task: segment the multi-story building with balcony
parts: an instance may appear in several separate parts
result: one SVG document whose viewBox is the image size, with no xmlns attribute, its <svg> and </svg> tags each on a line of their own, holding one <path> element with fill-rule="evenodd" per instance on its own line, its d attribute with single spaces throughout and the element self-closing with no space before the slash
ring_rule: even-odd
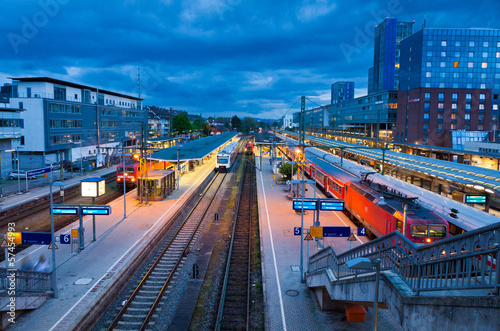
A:
<svg viewBox="0 0 500 331">
<path fill-rule="evenodd" d="M 2 95 L 8 97 L 8 107 L 16 107 L 24 110 L 19 117 L 23 125 L 20 130 L 19 140 L 13 148 L 21 151 L 20 161 L 22 168 L 31 169 L 38 168 L 52 162 L 58 162 L 62 159 L 73 161 L 82 157 L 96 156 L 97 166 L 104 165 L 105 155 L 111 153 L 110 148 L 122 143 L 129 145 L 134 145 L 140 140 L 147 127 L 147 113 L 142 108 L 142 99 L 124 94 L 46 77 L 32 77 L 28 78 L 12 78 L 12 83 L 2 87 Z"/>
<path fill-rule="evenodd" d="M 399 142 L 404 142 L 459 149 L 463 149 L 466 141 L 499 141 L 500 67 L 500 30 L 490 29 L 431 29 L 425 28 L 401 42 L 400 87 L 398 93 L 397 125 L 394 139 Z"/>
</svg>

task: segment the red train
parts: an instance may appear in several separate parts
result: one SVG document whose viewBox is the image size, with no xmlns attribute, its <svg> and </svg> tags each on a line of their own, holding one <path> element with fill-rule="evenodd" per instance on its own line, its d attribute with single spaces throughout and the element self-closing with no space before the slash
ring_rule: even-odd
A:
<svg viewBox="0 0 500 331">
<path fill-rule="evenodd" d="M 355 218 L 373 234 L 378 237 L 397 230 L 401 232 L 403 221 L 403 194 L 382 185 L 372 183 L 367 178 L 363 180 L 307 152 L 305 171 L 313 179 L 316 171 L 316 182 L 329 197 L 344 199 L 345 208 L 351 218 Z M 449 224 L 444 218 L 415 202 L 410 202 L 407 206 L 407 225 L 404 231 L 405 236 L 415 243 L 430 243 L 449 236 Z"/>
<path fill-rule="evenodd" d="M 245 154 L 249 155 L 253 154 L 254 145 L 252 145 L 254 144 L 250 141 L 246 143 L 245 150 Z"/>
<path fill-rule="evenodd" d="M 118 164 L 116 170 L 116 178 L 118 187 L 122 188 L 124 182 L 127 187 L 136 187 L 138 178 L 141 176 L 141 166 L 140 162 L 136 161 L 129 162 L 125 162 L 125 168 L 122 163 Z M 168 162 L 162 161 L 149 161 L 145 170 L 146 173 L 152 170 L 167 169 L 174 166 L 173 164 Z M 124 173 L 124 167 L 125 169 L 125 176 Z"/>
</svg>

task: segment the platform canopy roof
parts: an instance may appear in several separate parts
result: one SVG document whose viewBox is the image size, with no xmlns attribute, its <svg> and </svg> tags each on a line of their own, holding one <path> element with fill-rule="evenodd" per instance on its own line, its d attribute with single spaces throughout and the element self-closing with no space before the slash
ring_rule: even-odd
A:
<svg viewBox="0 0 500 331">
<path fill-rule="evenodd" d="M 229 141 L 239 133 L 233 132 L 226 132 L 220 134 L 203 138 L 179 145 L 165 149 L 159 151 L 151 154 L 149 158 L 153 160 L 166 161 L 176 163 L 179 157 L 179 161 L 200 160 L 207 156 Z"/>
<path fill-rule="evenodd" d="M 169 141 L 175 141 L 183 139 L 179 137 L 175 138 L 165 137 L 159 137 L 157 138 L 149 138 L 145 140 L 149 143 L 157 143 Z"/>
</svg>

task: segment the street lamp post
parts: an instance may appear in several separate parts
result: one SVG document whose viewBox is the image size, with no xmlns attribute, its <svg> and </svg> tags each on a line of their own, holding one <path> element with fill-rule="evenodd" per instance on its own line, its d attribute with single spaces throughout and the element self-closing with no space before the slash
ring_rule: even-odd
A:
<svg viewBox="0 0 500 331">
<path fill-rule="evenodd" d="M 18 193 L 16 194 L 23 194 L 21 193 L 20 184 L 20 163 L 19 146 L 16 147 L 17 163 L 17 168 L 18 186 Z M 27 176 L 26 179 L 27 181 Z"/>
<path fill-rule="evenodd" d="M 55 248 L 56 250 L 55 243 L 56 243 L 55 238 L 55 228 L 54 224 L 53 205 L 52 186 L 55 185 L 60 187 L 64 187 L 65 183 L 58 181 L 54 182 L 51 182 L 49 187 L 50 203 L 51 226 L 51 234 L 52 256 L 52 286 L 54 293 L 54 298 L 57 298 L 57 288 L 56 265 L 56 257 Z"/>
<path fill-rule="evenodd" d="M 124 152 L 125 154 L 124 144 L 125 144 L 123 140 L 122 147 L 122 164 L 123 182 L 123 190 L 124 208 L 124 220 L 126 217 L 126 185 L 125 176 L 126 172 L 125 159 Z"/>
<path fill-rule="evenodd" d="M 375 289 L 374 307 L 373 330 L 375 331 L 377 330 L 378 308 L 379 283 L 380 273 L 380 264 L 381 260 L 378 258 L 374 260 L 370 260 L 369 258 L 365 257 L 359 257 L 345 262 L 349 269 L 373 270 L 373 267 L 375 267 L 376 274 Z"/>
</svg>

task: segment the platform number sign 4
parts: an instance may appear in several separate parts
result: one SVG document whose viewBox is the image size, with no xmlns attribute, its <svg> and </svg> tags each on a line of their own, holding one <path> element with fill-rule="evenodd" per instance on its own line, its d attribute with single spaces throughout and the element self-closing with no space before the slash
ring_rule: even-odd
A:
<svg viewBox="0 0 500 331">
<path fill-rule="evenodd" d="M 302 231 L 301 232 L 301 227 L 294 227 L 294 235 L 301 235 Z"/>
<path fill-rule="evenodd" d="M 61 234 L 60 237 L 60 243 L 63 244 L 70 244 L 71 242 L 71 235 L 69 234 Z"/>
<path fill-rule="evenodd" d="M 365 236 L 367 235 L 366 230 L 366 228 L 358 228 L 357 231 L 357 235 L 360 236 Z"/>
</svg>

